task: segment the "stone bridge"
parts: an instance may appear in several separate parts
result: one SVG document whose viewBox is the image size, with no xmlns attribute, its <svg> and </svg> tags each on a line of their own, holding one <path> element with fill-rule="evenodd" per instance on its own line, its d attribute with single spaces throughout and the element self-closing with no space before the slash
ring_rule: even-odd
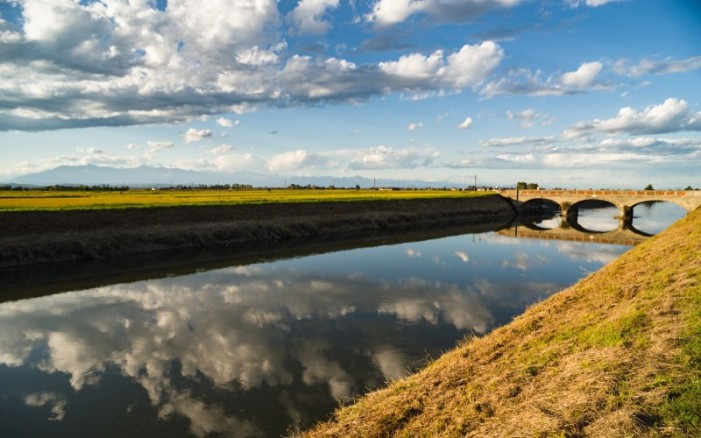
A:
<svg viewBox="0 0 701 438">
<path fill-rule="evenodd" d="M 633 190 L 503 190 L 498 192 L 503 196 L 511 199 L 515 206 L 520 209 L 522 205 L 535 200 L 551 201 L 559 205 L 562 216 L 576 215 L 578 204 L 592 200 L 608 202 L 620 209 L 620 216 L 624 223 L 628 224 L 632 223 L 632 211 L 634 206 L 643 202 L 656 201 L 662 201 L 671 202 L 681 206 L 689 212 L 701 206 L 701 191 L 669 190 L 645 190 L 641 191 Z"/>
</svg>

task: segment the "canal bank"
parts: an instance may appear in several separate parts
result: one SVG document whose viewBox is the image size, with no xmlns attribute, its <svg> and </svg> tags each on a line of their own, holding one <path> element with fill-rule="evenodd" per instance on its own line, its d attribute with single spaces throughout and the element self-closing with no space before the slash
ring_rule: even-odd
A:
<svg viewBox="0 0 701 438">
<path fill-rule="evenodd" d="M 256 243 L 284 242 L 293 239 L 321 237 L 326 238 L 352 239 L 353 234 L 373 232 L 389 234 L 421 228 L 439 228 L 449 226 L 505 221 L 515 216 L 510 202 L 497 195 L 474 198 L 454 198 L 379 201 L 296 203 L 220 206 L 176 207 L 120 210 L 7 212 L 0 214 L 0 268 L 65 261 L 94 260 L 109 259 L 131 255 L 207 247 L 239 247 Z"/>
<path fill-rule="evenodd" d="M 701 235 L 701 210 L 697 209 L 667 230 L 643 243 L 603 269 L 530 309 L 511 323 L 482 338 L 475 338 L 441 357 L 422 371 L 362 398 L 355 404 L 337 411 L 332 422 L 322 424 L 304 436 L 562 436 L 698 436 L 701 432 Z"/>
</svg>

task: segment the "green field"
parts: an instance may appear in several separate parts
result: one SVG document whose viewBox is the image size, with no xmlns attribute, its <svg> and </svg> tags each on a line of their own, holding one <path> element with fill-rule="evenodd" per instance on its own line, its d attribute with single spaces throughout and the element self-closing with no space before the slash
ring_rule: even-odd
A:
<svg viewBox="0 0 701 438">
<path fill-rule="evenodd" d="M 56 210 L 76 210 L 144 208 L 169 206 L 224 205 L 295 202 L 331 202 L 403 199 L 471 197 L 477 195 L 491 194 L 492 192 L 475 192 L 451 190 L 427 190 L 317 189 L 296 190 L 278 189 L 252 190 L 131 190 L 122 192 L 116 191 L 47 191 L 40 190 L 24 191 L 0 191 L 0 211 Z"/>
</svg>

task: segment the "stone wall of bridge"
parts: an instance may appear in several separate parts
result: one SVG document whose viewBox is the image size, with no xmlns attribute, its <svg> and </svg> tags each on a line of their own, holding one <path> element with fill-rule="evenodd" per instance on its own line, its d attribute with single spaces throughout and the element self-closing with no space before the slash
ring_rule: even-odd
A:
<svg viewBox="0 0 701 438">
<path fill-rule="evenodd" d="M 563 212 L 581 202 L 595 200 L 608 202 L 619 208 L 623 215 L 637 204 L 650 201 L 663 201 L 675 203 L 689 211 L 701 207 L 701 191 L 669 190 L 562 190 L 546 190 L 506 190 L 500 191 L 501 195 L 514 201 L 517 207 L 523 203 L 537 199 L 549 200 L 559 204 Z"/>
</svg>

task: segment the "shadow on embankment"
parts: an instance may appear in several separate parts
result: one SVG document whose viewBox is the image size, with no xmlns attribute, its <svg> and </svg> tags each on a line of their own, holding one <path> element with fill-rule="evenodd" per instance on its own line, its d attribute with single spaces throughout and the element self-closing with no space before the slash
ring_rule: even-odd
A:
<svg viewBox="0 0 701 438">
<path fill-rule="evenodd" d="M 457 235 L 490 232 L 509 227 L 514 218 L 508 214 L 496 215 L 485 222 L 458 225 L 454 223 L 428 223 L 362 231 L 344 232 L 324 235 L 261 240 L 216 246 L 149 252 L 78 261 L 63 261 L 33 264 L 0 269 L 0 302 L 17 300 L 116 284 L 192 274 L 198 272 L 271 261 L 362 248 L 421 241 Z"/>
</svg>

